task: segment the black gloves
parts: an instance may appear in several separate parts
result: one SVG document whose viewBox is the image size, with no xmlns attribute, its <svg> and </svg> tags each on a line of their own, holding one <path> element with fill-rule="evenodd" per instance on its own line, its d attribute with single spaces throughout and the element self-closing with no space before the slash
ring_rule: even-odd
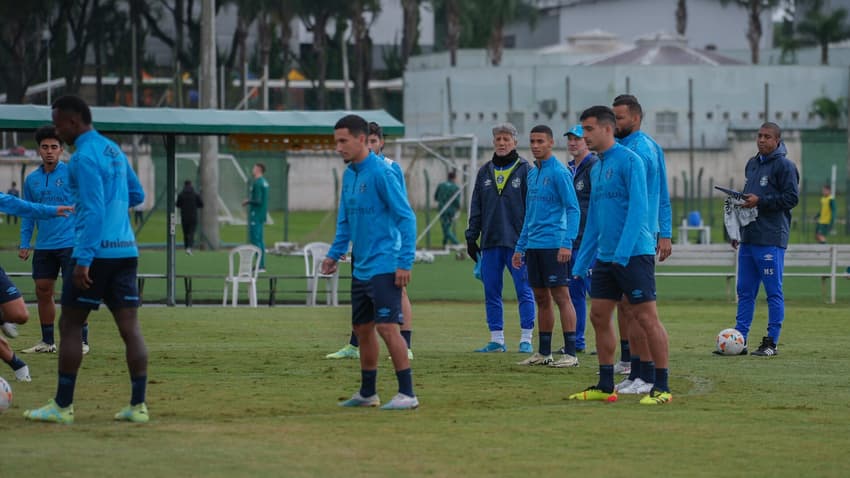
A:
<svg viewBox="0 0 850 478">
<path fill-rule="evenodd" d="M 476 262 L 478 262 L 479 256 L 481 250 L 478 245 L 474 240 L 467 240 L 467 252 L 470 257 Z"/>
</svg>

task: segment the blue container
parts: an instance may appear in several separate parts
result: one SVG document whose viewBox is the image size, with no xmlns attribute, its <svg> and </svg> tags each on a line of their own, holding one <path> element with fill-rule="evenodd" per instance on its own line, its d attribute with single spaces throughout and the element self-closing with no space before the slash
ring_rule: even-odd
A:
<svg viewBox="0 0 850 478">
<path fill-rule="evenodd" d="M 699 211 L 693 211 L 688 214 L 687 218 L 687 222 L 688 226 L 694 227 L 698 227 L 702 225 L 701 215 Z"/>
</svg>

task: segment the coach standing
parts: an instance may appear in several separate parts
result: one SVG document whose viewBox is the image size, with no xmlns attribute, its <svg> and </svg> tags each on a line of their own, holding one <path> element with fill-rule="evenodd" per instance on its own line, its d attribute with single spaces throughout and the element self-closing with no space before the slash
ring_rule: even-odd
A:
<svg viewBox="0 0 850 478">
<path fill-rule="evenodd" d="M 786 148 L 781 139 L 781 130 L 775 123 L 765 122 L 759 129 L 757 140 L 758 154 L 747 162 L 745 169 L 744 203 L 741 207 L 759 209 L 756 220 L 742 227 L 740 246 L 734 239 L 731 246 L 738 249 L 738 279 L 737 286 L 738 304 L 736 320 L 736 328 L 747 338 L 753 318 L 756 298 L 760 283 L 764 284 L 768 306 L 768 321 L 767 334 L 752 355 L 761 356 L 772 356 L 778 353 L 777 346 L 784 315 L 784 300 L 782 286 L 784 255 L 789 238 L 791 211 L 798 203 L 798 192 L 799 174 L 794 164 L 786 158 Z"/>
</svg>

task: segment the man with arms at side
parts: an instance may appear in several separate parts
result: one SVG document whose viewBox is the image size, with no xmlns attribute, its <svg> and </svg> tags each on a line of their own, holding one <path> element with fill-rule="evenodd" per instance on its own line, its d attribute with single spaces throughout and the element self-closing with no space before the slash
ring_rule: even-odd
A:
<svg viewBox="0 0 850 478">
<path fill-rule="evenodd" d="M 517 129 L 509 123 L 501 123 L 492 129 L 494 149 L 493 158 L 479 169 L 473 191 L 467 230 L 465 234 L 468 254 L 476 263 L 480 260 L 481 279 L 484 285 L 486 318 L 491 337 L 489 342 L 475 352 L 505 352 L 503 309 L 502 293 L 504 268 L 507 267 L 512 277 L 518 302 L 521 333 L 518 353 L 533 353 L 533 348 L 531 344 L 535 318 L 534 297 L 529 283 L 526 265 L 517 270 L 511 266 L 513 252 L 522 229 L 526 209 L 527 175 L 531 165 L 516 153 Z"/>
<path fill-rule="evenodd" d="M 403 172 L 398 162 L 387 157 L 382 153 L 385 143 L 382 128 L 375 122 L 368 122 L 369 131 L 367 142 L 370 150 L 385 162 L 392 170 L 402 187 L 405 199 L 407 197 L 406 186 Z M 401 327 L 401 333 L 406 342 L 409 360 L 413 360 L 412 344 L 412 306 L 405 286 L 402 290 L 401 306 L 403 319 Z M 343 358 L 359 358 L 359 343 L 356 333 L 352 330 L 349 343 L 337 352 L 326 355 L 326 358 L 336 359 Z M 399 234 L 396 241 L 396 247 L 401 248 L 401 239 Z M 352 268 L 354 263 L 352 260 Z"/>
<path fill-rule="evenodd" d="M 69 424 L 74 422 L 73 402 L 76 379 L 82 359 L 81 330 L 91 311 L 99 308 L 101 301 L 105 302 L 111 312 L 125 346 L 125 355 L 131 382 L 131 402 L 114 416 L 116 420 L 144 423 L 150 420 L 145 401 L 148 355 L 138 318 L 139 297 L 137 285 L 138 250 L 127 210 L 144 201 L 144 193 L 137 177 L 119 146 L 93 129 L 91 111 L 81 98 L 69 95 L 58 98 L 52 105 L 53 122 L 60 138 L 68 144 L 75 144 L 76 150 L 69 161 L 69 183 L 77 201 L 76 240 L 72 256 L 75 263 L 72 280 L 63 284 L 62 309 L 59 321 L 61 339 L 59 349 L 58 386 L 55 396 L 43 407 L 25 412 L 24 416 L 29 420 Z"/>
<path fill-rule="evenodd" d="M 333 274 L 337 268 L 337 262 L 346 252 L 351 241 L 353 264 L 351 291 L 352 301 L 352 323 L 360 344 L 361 388 L 349 399 L 339 404 L 345 407 L 374 407 L 380 404 L 376 384 L 379 349 L 378 335 L 384 341 L 391 356 L 399 386 L 397 395 L 381 408 L 389 410 L 418 408 L 419 402 L 413 390 L 413 380 L 405 342 L 400 332 L 401 314 L 401 290 L 408 285 L 415 252 L 416 218 L 392 169 L 382 160 L 369 150 L 367 145 L 368 125 L 364 119 L 356 115 L 346 115 L 335 124 L 334 133 L 337 153 L 349 164 L 344 173 L 334 242 L 321 266 L 324 274 Z M 401 246 L 395 245 L 400 234 Z"/>
<path fill-rule="evenodd" d="M 641 130 L 643 114 L 642 107 L 635 96 L 624 94 L 616 97 L 613 102 L 613 109 L 616 120 L 615 136 L 621 144 L 636 153 L 645 163 L 647 174 L 647 191 L 650 231 L 657 240 L 656 252 L 660 261 L 664 261 L 672 252 L 672 212 L 667 185 L 666 167 L 662 148 L 648 135 Z M 643 329 L 637 322 L 628 300 L 624 298 L 618 305 L 618 321 L 621 344 L 621 362 L 615 365 L 615 372 L 629 375 L 616 386 L 619 394 L 644 394 L 650 391 L 655 380 L 655 364 Z M 661 324 L 661 329 L 666 336 L 666 330 Z"/>
<path fill-rule="evenodd" d="M 523 365 L 550 365 L 554 367 L 574 367 L 579 365 L 576 356 L 576 319 L 568 288 L 570 276 L 569 265 L 573 242 L 577 234 L 580 220 L 580 211 L 572 181 L 572 174 L 552 153 L 554 142 L 552 130 L 548 126 L 539 125 L 532 128 L 530 134 L 530 144 L 535 166 L 528 172 L 528 189 L 524 224 L 512 258 L 512 266 L 518 270 L 525 262 L 538 311 L 538 351 L 518 364 Z M 551 354 L 551 345 L 554 320 L 553 299 L 558 308 L 565 342 L 565 353 L 558 361 L 554 361 Z"/>
<path fill-rule="evenodd" d="M 741 208 L 758 208 L 757 219 L 742 227 L 740 245 L 734 240 L 731 245 L 738 250 L 738 278 L 737 287 L 738 303 L 735 327 L 747 341 L 753 319 L 756 299 L 760 284 L 764 284 L 768 306 L 767 335 L 763 337 L 760 346 L 750 355 L 770 357 L 778 354 L 778 344 L 785 313 L 782 284 L 784 265 L 784 256 L 790 233 L 791 211 L 799 202 L 799 174 L 795 165 L 786 158 L 787 149 L 781 138 L 781 129 L 774 123 L 766 122 L 759 129 L 757 141 L 758 154 L 747 161 L 745 169 L 744 203 Z M 747 348 L 741 354 L 746 354 Z"/>
<path fill-rule="evenodd" d="M 248 240 L 250 244 L 257 246 L 260 250 L 261 254 L 258 268 L 260 272 L 265 272 L 265 260 L 264 227 L 266 221 L 268 209 L 269 182 L 263 177 L 267 167 L 262 163 L 256 163 L 252 169 L 253 180 L 250 189 L 250 198 L 243 200 L 243 206 L 248 205 Z"/>
<path fill-rule="evenodd" d="M 55 284 L 61 268 L 63 283 L 71 281 L 73 262 L 71 257 L 75 238 L 74 233 L 74 217 L 68 217 L 45 220 L 35 220 L 24 216 L 21 223 L 19 258 L 27 261 L 32 254 L 32 274 L 35 284 L 42 338 L 38 344 L 21 351 L 25 353 L 54 353 L 56 349 L 54 333 L 54 325 L 56 314 L 54 295 Z M 25 200 L 41 204 L 54 205 L 74 204 L 75 200 L 70 191 L 67 164 L 59 160 L 64 150 L 63 144 L 57 135 L 53 124 L 37 130 L 35 136 L 42 163 L 38 168 L 27 176 L 23 185 L 23 195 Z M 88 335 L 88 323 L 82 327 L 82 339 L 83 355 L 89 352 Z M 30 245 L 35 228 L 37 232 L 35 248 Z"/>
<path fill-rule="evenodd" d="M 198 210 L 204 207 L 201 197 L 194 189 L 190 180 L 185 180 L 183 189 L 179 194 L 176 201 L 176 207 L 180 209 L 182 232 L 183 230 L 185 254 L 189 255 L 193 255 L 194 237 L 198 221 Z"/>
<path fill-rule="evenodd" d="M 671 402 L 672 398 L 667 381 L 667 342 L 657 318 L 655 292 L 654 260 L 656 244 L 649 221 L 645 162 L 630 150 L 616 143 L 614 138 L 615 118 L 612 110 L 605 106 L 593 106 L 580 115 L 584 136 L 589 148 L 599 153 L 599 163 L 591 170 L 592 191 L 585 231 L 573 274 L 578 277 L 585 277 L 592 260 L 596 258 L 591 279 L 591 320 L 595 330 L 599 364 L 599 382 L 583 391 L 569 396 L 570 400 L 617 401 L 617 394 L 614 388 L 614 363 L 616 348 L 616 334 L 611 317 L 617 303 L 625 295 L 633 308 L 636 319 L 647 332 L 651 350 L 657 364 L 654 389 L 641 400 L 640 404 L 653 405 Z"/>
<path fill-rule="evenodd" d="M 457 213 L 461 206 L 460 199 L 459 188 L 455 181 L 457 173 L 453 170 L 447 174 L 447 180 L 439 184 L 434 194 L 434 198 L 438 205 L 438 211 L 440 211 L 440 219 L 443 235 L 442 244 L 444 248 L 448 244 L 456 245 L 459 244 L 454 232 L 454 223 Z"/>
<path fill-rule="evenodd" d="M 568 145 L 568 152 L 573 159 L 568 165 L 573 174 L 573 183 L 579 205 L 581 216 L 577 237 L 573 243 L 570 264 L 571 271 L 575 262 L 584 232 L 592 187 L 590 176 L 591 169 L 598 161 L 597 155 L 589 150 L 583 136 L 583 131 L 580 124 L 570 129 L 566 134 Z M 583 278 L 571 277 L 569 284 L 570 297 L 576 312 L 576 353 L 582 353 L 586 350 L 585 337 L 587 306 L 587 297 L 590 287 L 590 281 L 588 277 Z"/>
</svg>

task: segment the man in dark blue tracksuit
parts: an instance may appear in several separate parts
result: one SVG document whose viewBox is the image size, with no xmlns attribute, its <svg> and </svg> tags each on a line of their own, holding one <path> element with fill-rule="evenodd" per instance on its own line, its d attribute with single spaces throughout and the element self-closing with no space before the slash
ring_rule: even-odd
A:
<svg viewBox="0 0 850 478">
<path fill-rule="evenodd" d="M 570 129 L 565 135 L 568 142 L 568 152 L 573 158 L 568 165 L 573 174 L 573 184 L 579 204 L 581 218 L 577 237 L 573 242 L 572 254 L 570 264 L 571 269 L 577 257 L 587 218 L 587 214 L 591 193 L 590 171 L 598 160 L 597 155 L 589 150 L 583 136 L 583 131 L 580 124 Z M 586 277 L 581 279 L 573 276 L 569 283 L 570 297 L 576 312 L 576 352 L 585 352 L 586 307 L 587 295 L 590 288 L 590 279 Z"/>
<path fill-rule="evenodd" d="M 781 139 L 781 130 L 775 123 L 763 123 L 758 133 L 757 145 L 759 153 L 748 161 L 745 170 L 746 181 L 743 192 L 745 202 L 742 207 L 749 208 L 758 207 L 758 216 L 756 220 L 741 228 L 741 242 L 739 248 L 737 241 L 733 241 L 732 246 L 738 248 L 738 281 L 737 286 L 738 304 L 736 320 L 736 327 L 747 339 L 753 318 L 756 298 L 760 283 L 764 284 L 768 305 L 768 321 L 767 334 L 756 351 L 751 355 L 762 356 L 772 356 L 777 354 L 777 346 L 784 315 L 784 302 L 782 284 L 785 251 L 789 238 L 791 211 L 798 203 L 799 174 L 795 165 L 786 158 L 786 148 Z"/>
<path fill-rule="evenodd" d="M 522 229 L 525 214 L 527 185 L 526 180 L 530 164 L 516 153 L 517 132 L 514 126 L 507 122 L 493 127 L 494 147 L 494 158 L 479 169 L 471 201 L 468 228 L 465 233 L 468 253 L 477 262 L 480 254 L 482 280 L 484 284 L 487 322 L 491 335 L 490 341 L 476 352 L 506 352 L 504 337 L 502 292 L 504 267 L 508 268 L 512 276 L 518 301 L 521 330 L 519 353 L 533 353 L 531 338 L 534 330 L 535 304 L 525 265 L 518 269 L 510 267 L 513 252 Z"/>
</svg>

